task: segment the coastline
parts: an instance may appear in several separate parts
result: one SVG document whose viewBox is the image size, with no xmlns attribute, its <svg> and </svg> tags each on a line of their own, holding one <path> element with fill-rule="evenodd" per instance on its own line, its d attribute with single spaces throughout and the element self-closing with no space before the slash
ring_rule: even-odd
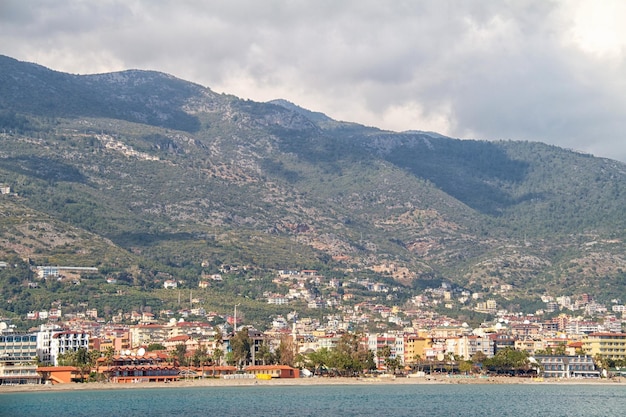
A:
<svg viewBox="0 0 626 417">
<path fill-rule="evenodd" d="M 412 378 L 371 377 L 351 378 L 338 377 L 332 378 L 308 378 L 263 380 L 255 379 L 212 379 L 182 380 L 172 383 L 149 383 L 121 384 L 105 382 L 60 384 L 56 385 L 22 385 L 0 386 L 0 395 L 5 394 L 25 392 L 50 392 L 82 390 L 90 391 L 97 390 L 140 389 L 165 388 L 190 388 L 213 387 L 280 386 L 343 385 L 411 385 L 434 384 L 531 384 L 550 385 L 620 385 L 624 383 L 619 379 L 560 379 L 537 380 L 527 378 L 509 377 L 465 378 L 458 378 L 443 376 L 431 376 Z"/>
</svg>

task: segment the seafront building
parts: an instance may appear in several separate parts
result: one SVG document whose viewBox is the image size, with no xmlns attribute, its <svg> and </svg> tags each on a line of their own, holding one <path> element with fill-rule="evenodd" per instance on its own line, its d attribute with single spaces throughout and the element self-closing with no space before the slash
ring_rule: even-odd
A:
<svg viewBox="0 0 626 417">
<path fill-rule="evenodd" d="M 37 384 L 41 382 L 41 378 L 37 371 L 37 366 L 35 362 L 37 355 L 37 335 L 34 333 L 16 333 L 2 332 L 0 335 L 0 385 Z"/>
<path fill-rule="evenodd" d="M 592 356 L 599 355 L 607 359 L 622 360 L 626 359 L 626 333 L 608 333 L 590 333 L 587 338 L 583 340 L 583 349 Z"/>
<path fill-rule="evenodd" d="M 541 366 L 543 370 L 542 375 L 547 378 L 599 378 L 600 372 L 596 370 L 592 356 L 575 356 L 555 355 L 553 356 L 538 356 L 534 358 Z"/>
<path fill-rule="evenodd" d="M 214 329 L 205 323 L 183 322 L 127 326 L 117 325 L 101 327 L 95 323 L 86 321 L 82 323 L 74 321 L 69 326 L 53 325 L 41 325 L 36 332 L 21 333 L 5 328 L 0 336 L 0 384 L 7 384 L 76 381 L 84 376 L 74 367 L 58 367 L 58 355 L 82 348 L 101 351 L 101 356 L 93 370 L 111 381 L 121 383 L 138 382 L 175 381 L 181 378 L 209 377 L 231 375 L 237 368 L 217 364 L 213 366 L 181 367 L 171 361 L 179 345 L 184 344 L 187 358 L 191 358 L 196 350 L 202 348 L 209 356 L 219 347 L 225 355 L 230 351 L 230 335 L 223 329 L 226 335 L 218 341 Z M 626 333 L 594 333 L 572 337 L 543 337 L 532 332 L 513 333 L 510 329 L 501 326 L 496 329 L 472 329 L 465 327 L 443 327 L 429 329 L 378 333 L 364 333 L 361 343 L 376 354 L 387 345 L 393 358 L 398 359 L 400 364 L 424 369 L 425 364 L 452 360 L 469 360 L 479 353 L 487 359 L 500 350 L 513 347 L 535 356 L 544 378 L 596 378 L 601 375 L 594 362 L 595 354 L 610 360 L 624 358 L 626 347 Z M 295 337 L 294 354 L 306 354 L 324 348 L 333 349 L 341 338 L 341 333 L 330 333 L 320 330 L 305 332 L 294 325 L 291 331 L 283 326 L 278 330 L 259 331 L 248 329 L 251 343 L 250 360 L 243 369 L 244 373 L 266 377 L 294 377 L 299 374 L 293 368 L 262 364 L 260 352 L 264 345 L 274 351 L 286 337 Z M 162 345 L 166 350 L 160 353 L 146 353 L 146 347 L 152 343 Z M 384 358 L 376 357 L 376 366 L 385 370 Z M 36 361 L 53 366 L 37 366 Z M 551 351 L 562 352 L 558 354 L 545 354 Z"/>
<path fill-rule="evenodd" d="M 89 349 L 89 334 L 85 332 L 65 331 L 53 333 L 51 340 L 50 347 L 50 360 L 56 367 L 58 364 L 59 356 L 72 351 L 78 351 L 80 348 Z"/>
<path fill-rule="evenodd" d="M 124 355 L 114 356 L 110 358 L 102 357 L 98 359 L 98 371 L 104 374 L 111 382 L 118 383 L 164 382 L 174 382 L 178 380 L 180 371 L 179 367 L 169 363 L 167 355 L 154 352 L 140 355 Z"/>
</svg>

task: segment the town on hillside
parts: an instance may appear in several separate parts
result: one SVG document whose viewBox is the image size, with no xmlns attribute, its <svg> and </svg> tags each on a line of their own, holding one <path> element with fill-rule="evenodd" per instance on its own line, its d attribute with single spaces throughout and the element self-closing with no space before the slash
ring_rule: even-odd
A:
<svg viewBox="0 0 626 417">
<path fill-rule="evenodd" d="M 452 377 L 477 378 L 487 375 L 510 375 L 534 378 L 613 378 L 626 374 L 626 333 L 624 329 L 624 307 L 619 300 L 613 300 L 610 308 L 596 302 L 590 294 L 568 297 L 541 296 L 543 308 L 532 314 L 509 311 L 485 295 L 455 288 L 444 282 L 439 288 L 427 288 L 400 306 L 389 306 L 367 301 L 353 302 L 351 289 L 358 286 L 374 293 L 388 294 L 391 300 L 398 289 L 388 284 L 367 280 L 341 281 L 326 278 L 314 270 L 282 270 L 276 272 L 274 281 L 282 291 L 263 294 L 269 304 L 280 305 L 299 304 L 323 313 L 313 318 L 295 312 L 269 317 L 263 330 L 245 322 L 241 304 L 235 304 L 229 313 L 210 311 L 193 303 L 177 311 L 120 311 L 105 319 L 102 312 L 86 303 L 67 312 L 58 301 L 47 310 L 29 312 L 24 319 L 33 326 L 20 328 L 7 318 L 0 320 L 0 385 L 65 383 L 95 381 L 108 381 L 116 383 L 173 382 L 183 379 L 208 378 L 278 378 L 356 376 L 424 377 L 435 374 Z M 441 312 L 456 307 L 487 314 L 494 318 L 472 326 Z M 38 267 L 39 280 L 58 279 L 63 271 L 81 272 L 89 268 L 62 267 Z M 206 290 L 215 281 L 222 280 L 222 274 L 212 274 L 199 282 L 198 291 Z M 168 278 L 163 281 L 163 289 L 176 290 L 180 282 Z M 319 286 L 333 290 L 320 293 Z M 507 292 L 510 288 L 500 288 L 496 291 Z"/>
</svg>

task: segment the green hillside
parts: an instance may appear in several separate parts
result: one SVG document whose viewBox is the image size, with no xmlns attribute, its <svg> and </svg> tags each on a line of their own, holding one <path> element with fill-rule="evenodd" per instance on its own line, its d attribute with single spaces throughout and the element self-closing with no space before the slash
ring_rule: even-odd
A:
<svg viewBox="0 0 626 417">
<path fill-rule="evenodd" d="M 0 251 L 6 259 L 23 259 L 32 265 L 63 264 L 98 266 L 101 271 L 90 288 L 96 292 L 107 275 L 125 278 L 130 296 L 167 304 L 158 290 L 165 277 L 176 277 L 194 289 L 204 274 L 216 273 L 226 265 L 249 266 L 248 273 L 232 274 L 232 282 L 214 290 L 215 301 L 237 296 L 262 299 L 260 288 L 275 289 L 270 282 L 275 269 L 319 269 L 329 276 L 365 276 L 398 284 L 405 297 L 427 285 L 445 281 L 486 294 L 504 284 L 513 285 L 512 297 L 529 301 L 546 292 L 555 295 L 589 292 L 602 299 L 626 298 L 624 247 L 626 165 L 538 143 L 501 141 L 458 140 L 424 132 L 395 133 L 331 119 L 282 100 L 264 103 L 240 100 L 161 73 L 140 71 L 84 76 L 65 74 L 0 56 L 0 182 L 11 188 L 11 194 L 1 195 L 3 222 L 0 231 Z M 3 299 L 4 310 L 22 313 L 33 290 L 42 305 L 50 300 L 41 289 L 26 289 Z M 409 271 L 396 277 L 379 272 L 384 264 L 393 264 Z M 261 300 L 256 306 L 265 315 Z"/>
</svg>

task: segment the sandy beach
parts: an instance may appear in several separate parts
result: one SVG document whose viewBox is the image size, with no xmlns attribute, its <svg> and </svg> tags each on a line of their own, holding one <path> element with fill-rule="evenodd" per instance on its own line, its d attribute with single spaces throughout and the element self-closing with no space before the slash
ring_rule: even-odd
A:
<svg viewBox="0 0 626 417">
<path fill-rule="evenodd" d="M 411 377 L 393 378 L 387 377 L 339 378 L 309 378 L 264 380 L 252 379 L 210 379 L 182 380 L 171 383 L 139 383 L 133 384 L 99 383 L 80 383 L 49 385 L 26 385 L 0 386 L 0 395 L 18 392 L 84 390 L 146 389 L 157 388 L 187 388 L 210 387 L 281 386 L 339 385 L 369 385 L 376 384 L 395 385 L 418 384 L 564 384 L 594 384 L 615 385 L 624 383 L 619 379 L 557 379 L 537 380 L 528 378 L 506 377 L 471 378 L 458 378 L 443 376 Z"/>
</svg>

